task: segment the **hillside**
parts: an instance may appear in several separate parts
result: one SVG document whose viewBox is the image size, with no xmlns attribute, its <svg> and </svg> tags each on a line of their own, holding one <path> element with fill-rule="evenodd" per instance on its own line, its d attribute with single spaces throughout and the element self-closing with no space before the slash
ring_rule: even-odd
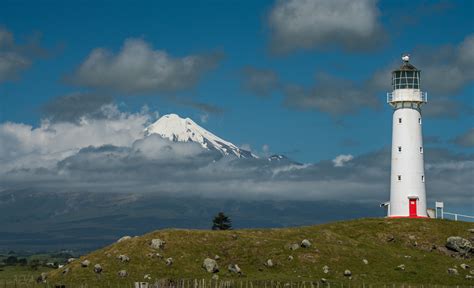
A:
<svg viewBox="0 0 474 288">
<path fill-rule="evenodd" d="M 314 226 L 279 229 L 257 229 L 226 231 L 186 230 L 161 230 L 113 244 L 84 256 L 61 269 L 50 272 L 47 279 L 49 283 L 74 284 L 87 283 L 93 286 L 117 285 L 137 281 L 144 281 L 145 274 L 149 274 L 148 282 L 152 282 L 156 279 L 211 279 L 213 274 L 202 268 L 203 260 L 208 257 L 214 259 L 215 255 L 219 255 L 218 263 L 220 270 L 217 274 L 220 280 L 227 279 L 269 280 L 318 281 L 322 278 L 334 283 L 399 284 L 404 283 L 421 284 L 472 285 L 474 281 L 465 278 L 473 272 L 474 262 L 472 257 L 468 259 L 453 254 L 445 248 L 446 239 L 450 236 L 459 236 L 472 240 L 474 234 L 467 230 L 474 228 L 473 223 L 438 220 L 408 219 L 360 219 L 351 221 L 333 223 Z M 151 240 L 158 238 L 167 242 L 163 249 L 154 249 L 150 247 Z M 290 245 L 294 243 L 300 244 L 304 238 L 312 242 L 310 247 L 291 250 Z M 238 264 L 244 275 L 228 272 L 228 264 Z M 100 264 L 103 270 L 100 274 L 93 272 L 95 264 Z M 447 274 L 448 268 L 457 268 L 458 275 Z M 347 268 L 353 273 L 351 279 L 343 274 Z M 83 260 L 90 260 L 89 267 L 80 267 Z M 128 275 L 122 278 L 117 273 L 121 270 L 126 270 Z M 122 262 L 117 256 L 125 255 L 131 260 Z M 174 263 L 168 267 L 165 262 L 170 256 Z M 273 261 L 273 267 L 264 264 L 269 258 Z M 470 265 L 470 269 L 462 269 L 461 264 Z M 323 266 L 329 266 L 328 273 L 324 273 Z M 396 268 L 403 264 L 405 269 Z"/>
</svg>

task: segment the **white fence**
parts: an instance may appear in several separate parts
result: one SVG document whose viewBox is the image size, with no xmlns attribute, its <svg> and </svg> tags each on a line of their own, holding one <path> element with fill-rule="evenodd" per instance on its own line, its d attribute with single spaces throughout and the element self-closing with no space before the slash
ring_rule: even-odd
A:
<svg viewBox="0 0 474 288">
<path fill-rule="evenodd" d="M 443 210 L 443 213 L 440 213 L 442 219 L 445 219 L 444 215 L 449 215 L 454 216 L 454 220 L 457 221 L 458 221 L 459 218 L 466 218 L 470 221 L 474 221 L 474 216 L 467 215 L 455 213 L 444 212 Z"/>
</svg>

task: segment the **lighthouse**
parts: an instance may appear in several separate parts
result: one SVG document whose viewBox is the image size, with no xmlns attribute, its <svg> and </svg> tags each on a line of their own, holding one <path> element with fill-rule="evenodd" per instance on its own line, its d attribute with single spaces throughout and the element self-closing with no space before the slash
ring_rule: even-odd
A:
<svg viewBox="0 0 474 288">
<path fill-rule="evenodd" d="M 422 131 L 423 124 L 421 110 L 423 104 L 427 103 L 427 93 L 421 91 L 420 80 L 420 71 L 410 63 L 410 56 L 405 53 L 402 57 L 403 64 L 400 67 L 392 72 L 392 92 L 387 93 L 387 103 L 391 105 L 393 109 L 391 162 L 391 172 L 390 201 L 388 207 L 388 217 L 401 217 L 418 218 L 427 217 L 424 166 Z"/>
</svg>

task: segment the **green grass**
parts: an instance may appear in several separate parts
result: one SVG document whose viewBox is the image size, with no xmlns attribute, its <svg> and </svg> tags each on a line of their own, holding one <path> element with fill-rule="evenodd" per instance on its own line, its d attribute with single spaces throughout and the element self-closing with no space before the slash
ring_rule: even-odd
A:
<svg viewBox="0 0 474 288">
<path fill-rule="evenodd" d="M 0 269 L 0 287 L 15 287 L 15 283 L 19 288 L 23 284 L 28 284 L 34 283 L 37 277 L 43 272 L 48 272 L 52 270 L 51 268 L 42 267 L 38 267 L 38 269 L 34 270 L 27 266 L 6 266 L 1 268 Z"/>
<path fill-rule="evenodd" d="M 70 270 L 68 274 L 62 275 L 63 268 L 50 272 L 48 278 L 49 283 L 61 283 L 73 286 L 85 283 L 93 287 L 108 286 L 112 287 L 135 281 L 143 281 L 144 274 L 150 274 L 153 280 L 158 279 L 210 279 L 211 275 L 200 267 L 204 258 L 219 255 L 220 279 L 238 279 L 227 271 L 227 264 L 236 263 L 241 267 L 244 274 L 243 278 L 248 280 L 317 281 L 324 277 L 330 281 L 339 283 L 366 284 L 418 284 L 473 285 L 474 281 L 463 279 L 470 270 L 463 270 L 459 266 L 462 262 L 474 267 L 473 259 L 460 259 L 448 256 L 438 251 L 429 251 L 433 245 L 444 246 L 447 237 L 455 235 L 470 239 L 473 235 L 466 230 L 474 227 L 473 223 L 427 219 L 361 219 L 314 226 L 277 229 L 251 229 L 228 231 L 188 230 L 169 229 L 157 231 L 119 243 L 113 244 L 84 256 L 67 266 Z M 166 247 L 160 251 L 155 251 L 148 246 L 152 238 L 159 238 L 166 241 Z M 309 239 L 312 243 L 311 247 L 291 251 L 286 246 L 292 243 L 299 243 L 304 239 Z M 147 257 L 150 252 L 158 252 L 166 258 L 171 256 L 175 263 L 170 267 L 166 266 L 163 260 Z M 130 263 L 122 263 L 115 257 L 123 253 L 131 258 Z M 93 272 L 93 266 L 98 263 L 105 269 L 100 276 Z M 447 268 L 458 266 L 459 275 L 447 275 Z M 124 268 L 130 275 L 126 278 L 121 280 L 116 273 Z M 353 276 L 351 281 L 342 275 L 345 269 L 351 269 Z M 80 267 L 80 260 L 89 259 L 92 264 L 87 268 Z M 276 266 L 268 268 L 262 264 L 268 259 L 272 259 Z M 395 269 L 399 264 L 405 264 L 406 270 L 401 272 Z M 330 273 L 324 274 L 321 268 L 326 265 L 330 267 Z M 387 242 L 388 236 L 393 236 L 395 241 Z M 362 259 L 368 259 L 369 265 L 362 264 Z M 287 260 L 290 255 L 294 257 L 293 261 Z M 415 240 L 409 239 L 410 234 Z"/>
</svg>

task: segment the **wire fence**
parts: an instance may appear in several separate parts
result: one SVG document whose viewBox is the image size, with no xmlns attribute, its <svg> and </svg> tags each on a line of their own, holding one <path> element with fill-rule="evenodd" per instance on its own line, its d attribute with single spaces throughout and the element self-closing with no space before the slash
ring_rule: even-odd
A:
<svg viewBox="0 0 474 288">
<path fill-rule="evenodd" d="M 370 284 L 362 282 L 358 283 L 346 283 L 330 281 L 285 281 L 263 280 L 219 280 L 197 279 L 169 280 L 159 280 L 152 283 L 146 282 L 137 282 L 115 283 L 106 282 L 90 284 L 85 283 L 79 284 L 78 283 L 70 284 L 36 283 L 33 279 L 25 279 L 21 281 L 14 280 L 10 282 L 4 281 L 4 283 L 0 283 L 0 287 L 7 288 L 13 287 L 18 288 L 94 288 L 98 287 L 123 288 L 321 288 L 325 287 L 330 288 L 350 288 L 352 287 L 373 288 L 453 288 L 474 287 L 471 285 L 453 285 L 421 284 L 407 284 L 403 283 L 383 284 Z"/>
</svg>

